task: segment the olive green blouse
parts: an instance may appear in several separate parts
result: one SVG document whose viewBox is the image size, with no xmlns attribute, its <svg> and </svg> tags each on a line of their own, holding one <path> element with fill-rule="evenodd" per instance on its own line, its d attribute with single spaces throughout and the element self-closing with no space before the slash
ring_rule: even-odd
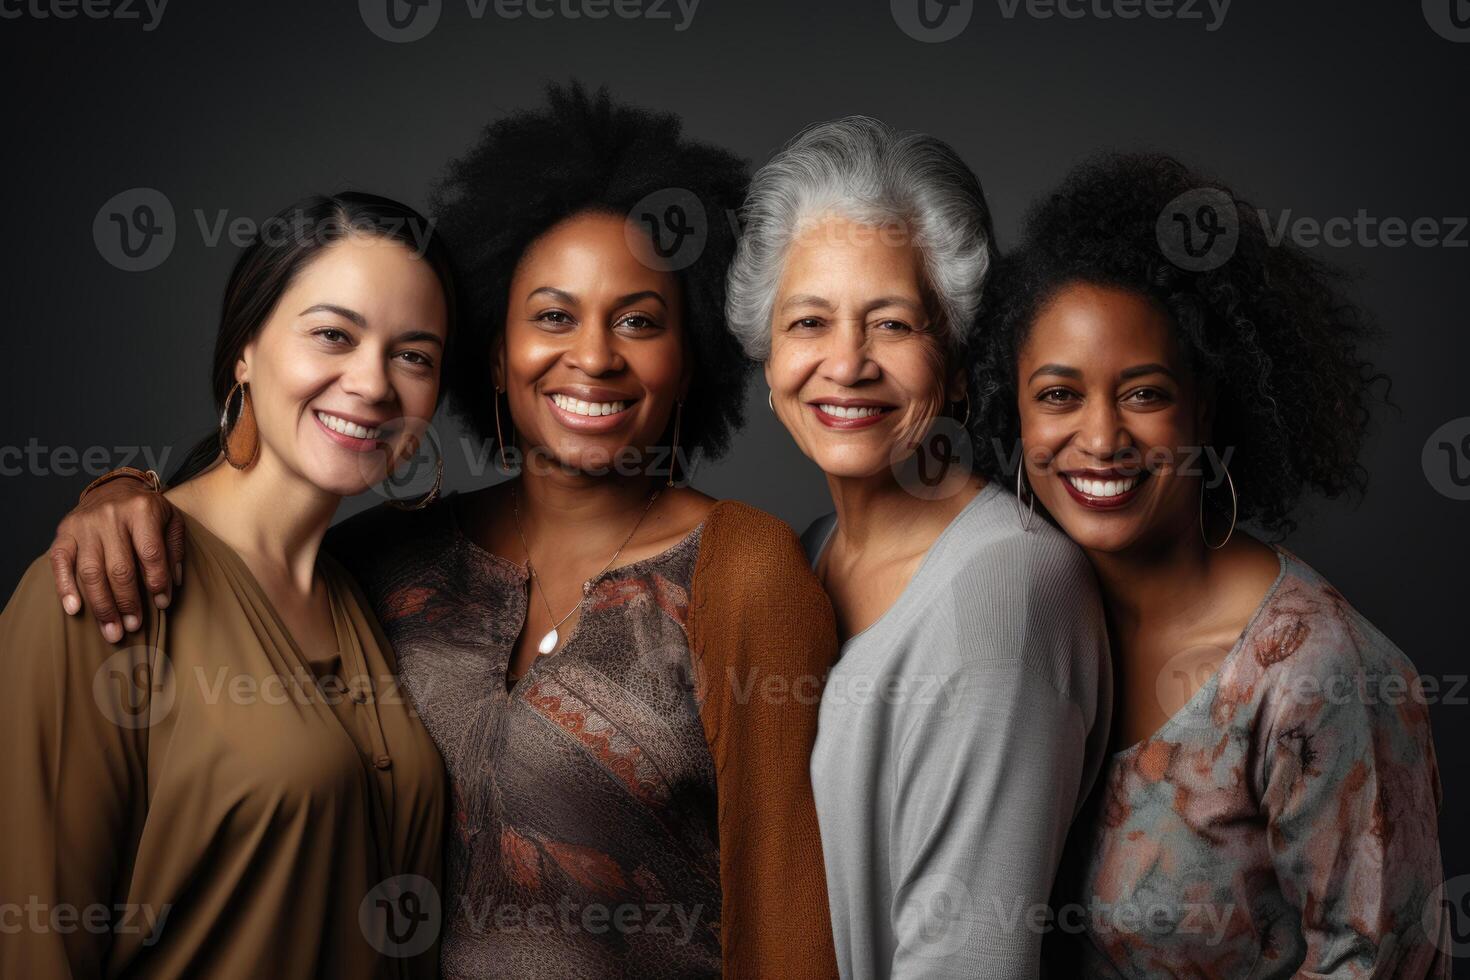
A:
<svg viewBox="0 0 1470 980">
<path fill-rule="evenodd" d="M 191 517 L 187 522 L 185 582 L 167 611 L 149 610 L 145 627 L 116 646 L 105 642 L 90 614 L 70 618 L 60 608 L 45 557 L 32 564 L 0 618 L 0 654 L 8 672 L 0 700 L 0 977 L 268 978 L 437 976 L 444 785 L 442 760 L 399 686 L 390 648 L 349 575 L 327 555 L 318 564 L 330 596 L 338 650 L 305 652 L 295 643 L 242 558 Z"/>
</svg>

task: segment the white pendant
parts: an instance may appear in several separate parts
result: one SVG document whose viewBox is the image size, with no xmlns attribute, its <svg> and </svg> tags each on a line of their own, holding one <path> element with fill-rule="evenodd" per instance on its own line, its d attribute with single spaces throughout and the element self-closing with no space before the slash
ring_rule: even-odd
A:
<svg viewBox="0 0 1470 980">
<path fill-rule="evenodd" d="M 549 632 L 544 635 L 538 646 L 538 650 L 540 654 L 547 654 L 553 651 L 556 647 L 559 641 L 559 635 L 556 628 L 552 628 Z"/>
</svg>

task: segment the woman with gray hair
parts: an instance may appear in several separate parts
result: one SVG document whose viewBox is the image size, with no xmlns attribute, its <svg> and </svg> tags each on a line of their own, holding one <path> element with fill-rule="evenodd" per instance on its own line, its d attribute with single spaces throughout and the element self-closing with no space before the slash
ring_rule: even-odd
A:
<svg viewBox="0 0 1470 980">
<path fill-rule="evenodd" d="M 1022 516 L 1014 497 L 972 470 L 963 424 L 968 412 L 966 341 L 995 252 L 990 217 L 980 184 L 951 148 L 933 137 L 897 132 L 875 119 L 855 116 L 807 128 L 755 175 L 745 206 L 745 230 L 730 271 L 726 317 L 747 353 L 764 364 L 769 404 L 802 450 L 825 472 L 836 511 L 814 522 L 804 537 L 808 553 L 834 604 L 843 647 L 823 694 L 812 772 L 839 965 L 843 978 L 942 976 L 1035 977 L 1050 890 L 1069 824 L 1096 777 L 1105 751 L 1110 694 L 1106 633 L 1093 575 L 1081 552 L 1049 524 Z"/>
</svg>

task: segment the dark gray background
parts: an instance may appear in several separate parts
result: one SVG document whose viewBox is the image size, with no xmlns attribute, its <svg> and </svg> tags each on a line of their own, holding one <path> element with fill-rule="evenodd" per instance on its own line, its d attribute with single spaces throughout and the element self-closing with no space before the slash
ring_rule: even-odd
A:
<svg viewBox="0 0 1470 980">
<path fill-rule="evenodd" d="M 1272 215 L 1450 219 L 1470 214 L 1464 177 L 1470 48 L 1431 29 L 1456 0 L 1347 4 L 1322 0 L 1235 0 L 1215 31 L 1202 19 L 1032 16 L 1024 5 L 1008 18 L 998 0 L 976 3 L 966 30 L 946 43 L 920 43 L 901 30 L 887 0 L 758 4 L 745 0 L 703 0 L 684 31 L 671 19 L 498 17 L 492 4 L 476 19 L 465 0 L 446 0 L 435 30 L 415 43 L 390 43 L 369 30 L 357 3 L 171 1 L 151 32 L 140 19 L 36 16 L 37 0 L 3 0 L 0 39 L 6 201 L 3 249 L 4 386 L 0 388 L 0 447 L 45 447 L 19 474 L 0 477 L 6 516 L 0 538 L 0 590 L 9 591 L 90 474 L 59 475 L 56 449 L 99 447 L 108 468 L 137 446 L 178 455 L 214 423 L 206 378 L 220 296 L 236 247 L 206 242 L 196 214 L 260 220 L 309 190 L 371 189 L 423 205 L 430 182 L 488 119 L 538 100 L 546 80 L 606 81 L 621 98 L 679 112 L 691 132 L 759 162 L 807 122 L 858 111 L 950 140 L 983 178 L 1004 246 L 1013 242 L 1024 205 L 1096 148 L 1164 148 L 1223 178 Z M 1470 872 L 1470 781 L 1460 748 L 1470 728 L 1464 620 L 1470 504 L 1441 494 L 1449 460 L 1426 472 L 1421 450 L 1438 426 L 1470 415 L 1463 296 L 1470 232 L 1460 231 L 1460 247 L 1320 246 L 1317 253 L 1363 272 L 1358 294 L 1387 331 L 1376 361 L 1392 376 L 1399 413 L 1383 412 L 1365 457 L 1373 482 L 1362 504 L 1316 505 L 1289 544 L 1320 570 L 1443 687 L 1432 708 L 1444 788 L 1443 841 L 1447 878 Z M 752 384 L 748 425 L 733 454 L 695 481 L 710 494 L 743 498 L 801 527 L 826 508 L 825 485 L 766 411 L 763 384 Z M 112 196 L 139 186 L 159 189 L 175 208 L 176 245 L 161 266 L 139 273 L 114 268 L 94 243 L 93 220 Z M 476 485 L 448 421 L 450 486 Z"/>
</svg>

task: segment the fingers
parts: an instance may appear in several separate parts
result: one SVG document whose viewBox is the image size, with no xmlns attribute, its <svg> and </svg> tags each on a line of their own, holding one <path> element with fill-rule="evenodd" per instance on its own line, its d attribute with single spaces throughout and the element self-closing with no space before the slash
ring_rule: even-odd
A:
<svg viewBox="0 0 1470 980">
<path fill-rule="evenodd" d="M 77 551 L 76 540 L 69 535 L 58 535 L 52 545 L 49 553 L 55 586 L 65 612 L 69 615 L 77 615 L 81 609 L 81 601 L 73 574 Z"/>
<path fill-rule="evenodd" d="M 171 514 L 166 531 L 166 538 L 169 560 L 173 575 L 173 583 L 175 587 L 182 585 L 184 552 L 185 528 L 182 512 L 177 507 L 170 507 Z"/>
<path fill-rule="evenodd" d="M 104 638 L 111 643 L 120 642 L 123 633 L 120 614 L 113 600 L 113 596 L 106 569 L 106 556 L 100 536 L 90 535 L 78 542 L 75 569 L 75 577 L 83 599 L 97 621 Z"/>
<path fill-rule="evenodd" d="M 131 542 L 142 571 L 143 583 L 155 606 L 160 609 L 168 608 L 172 595 L 172 579 L 169 567 L 169 554 L 162 528 L 149 512 L 147 519 L 131 521 L 129 525 Z"/>
<path fill-rule="evenodd" d="M 121 616 L 122 626 L 129 632 L 136 631 L 141 625 L 143 612 L 136 570 L 137 559 L 133 549 L 131 535 L 120 529 L 111 529 L 102 535 L 105 552 L 104 566 L 116 609 Z"/>
</svg>

